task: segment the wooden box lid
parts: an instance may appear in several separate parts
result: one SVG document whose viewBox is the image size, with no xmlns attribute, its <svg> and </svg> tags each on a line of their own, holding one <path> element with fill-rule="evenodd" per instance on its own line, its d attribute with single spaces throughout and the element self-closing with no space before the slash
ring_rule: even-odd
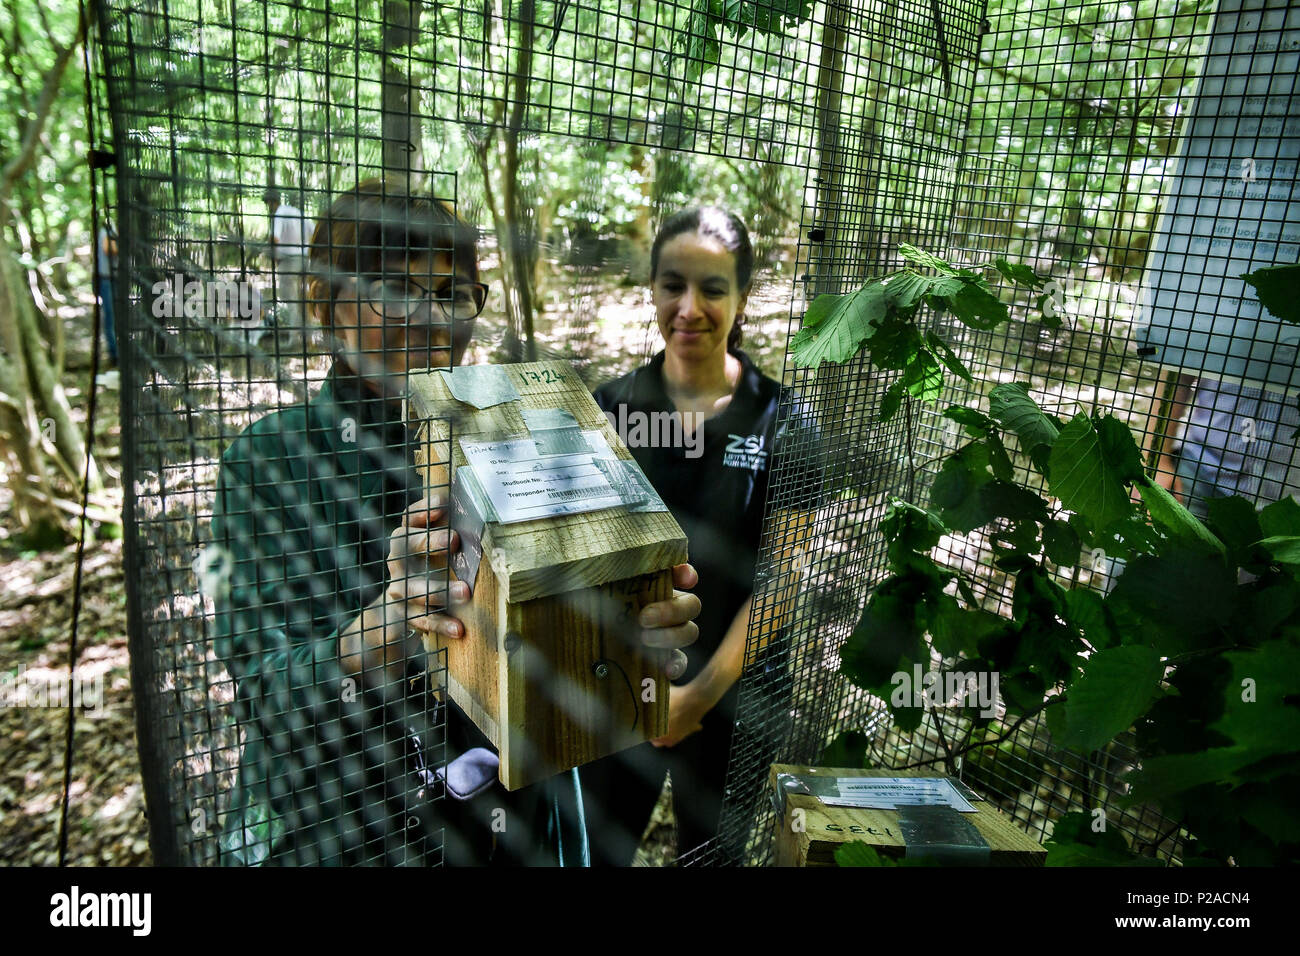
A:
<svg viewBox="0 0 1300 956">
<path fill-rule="evenodd" d="M 483 560 L 489 562 L 507 601 L 516 603 L 660 571 L 687 561 L 686 535 L 669 512 L 634 513 L 620 507 L 509 524 L 489 522 L 483 535 Z M 467 462 L 459 440 L 501 440 L 529 437 L 522 410 L 561 408 L 572 414 L 581 429 L 598 429 L 618 458 L 632 462 L 632 456 L 573 368 L 564 361 L 546 361 L 502 366 L 520 398 L 482 409 L 457 400 L 449 390 L 444 373 L 438 370 L 411 374 L 407 417 L 424 421 L 420 434 L 425 447 L 418 459 L 427 486 L 450 486 L 444 463 L 449 435 L 453 471 Z"/>
</svg>

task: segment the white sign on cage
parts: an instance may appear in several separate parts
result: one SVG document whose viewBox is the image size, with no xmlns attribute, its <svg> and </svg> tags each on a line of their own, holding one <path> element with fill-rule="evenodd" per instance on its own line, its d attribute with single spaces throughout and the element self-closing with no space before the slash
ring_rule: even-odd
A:
<svg viewBox="0 0 1300 956">
<path fill-rule="evenodd" d="M 1296 263 L 1300 256 L 1300 206 L 1296 193 L 1297 170 L 1300 165 L 1300 118 L 1296 80 L 1300 70 L 1300 8 L 1283 0 L 1223 0 L 1219 7 L 1199 86 L 1160 223 L 1152 244 L 1140 300 L 1138 354 L 1160 364 L 1230 380 L 1292 389 L 1300 386 L 1297 373 L 1300 327 L 1282 321 L 1264 310 L 1253 291 L 1238 277 L 1264 267 Z"/>
</svg>

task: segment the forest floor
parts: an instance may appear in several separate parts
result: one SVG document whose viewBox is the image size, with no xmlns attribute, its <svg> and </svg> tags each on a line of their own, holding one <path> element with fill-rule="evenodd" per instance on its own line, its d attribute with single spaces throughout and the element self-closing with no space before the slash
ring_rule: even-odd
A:
<svg viewBox="0 0 1300 956">
<path fill-rule="evenodd" d="M 142 865 L 151 863 L 131 694 L 122 545 L 109 525 L 87 544 L 81 585 L 76 686 L 86 704 L 75 721 L 67 833 L 67 862 L 76 865 Z M 0 670 L 5 703 L 13 703 L 15 687 L 65 686 L 74 594 L 75 545 L 41 550 L 18 543 L 4 492 L 0 491 Z M 68 709 L 28 700 L 45 706 L 0 706 L 0 863 L 48 865 L 57 862 Z M 578 358 L 588 384 L 595 385 L 641 364 L 657 350 L 659 341 L 645 290 L 609 276 L 586 280 L 586 297 L 567 296 L 573 278 L 556 274 L 536 325 L 540 356 Z M 1030 381 L 1064 407 L 1094 402 L 1143 414 L 1154 383 L 1138 376 L 1132 362 L 1117 362 L 1094 384 L 1082 379 L 1097 342 L 1075 336 L 1065 341 L 1001 341 L 981 347 L 987 367 L 971 364 L 978 378 Z M 788 324 L 791 281 L 788 273 L 756 289 L 749 302 L 745 349 L 772 376 L 781 375 Z M 90 302 L 70 303 L 63 316 L 68 338 L 65 388 L 83 427 L 90 384 Z M 116 374 L 101 376 L 95 445 L 111 497 L 121 503 L 121 431 Z M 667 788 L 649 824 L 637 865 L 665 865 L 673 860 L 673 823 Z M 500 343 L 505 319 L 490 303 L 475 334 L 480 343 Z M 974 567 L 979 561 L 975 543 L 951 541 L 952 561 Z M 494 361 L 501 355 L 485 344 L 476 347 L 466 361 Z M 1009 368 L 994 366 L 1010 354 L 1023 356 Z"/>
</svg>

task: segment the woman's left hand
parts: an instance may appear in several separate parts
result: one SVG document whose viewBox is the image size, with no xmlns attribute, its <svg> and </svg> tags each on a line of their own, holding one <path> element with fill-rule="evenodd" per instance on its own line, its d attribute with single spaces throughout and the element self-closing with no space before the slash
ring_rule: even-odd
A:
<svg viewBox="0 0 1300 956">
<path fill-rule="evenodd" d="M 698 640 L 699 630 L 693 620 L 700 614 L 701 606 L 699 598 L 688 591 L 698 584 L 698 575 L 691 565 L 684 564 L 673 567 L 674 596 L 669 599 L 648 604 L 640 610 L 639 623 L 642 629 L 642 643 L 649 647 L 673 649 L 666 667 L 666 675 L 671 681 L 684 674 L 687 664 L 686 654 L 680 649 Z"/>
<path fill-rule="evenodd" d="M 669 723 L 668 732 L 663 736 L 650 740 L 653 745 L 660 748 L 675 746 L 687 737 L 702 729 L 702 720 L 709 708 L 693 687 L 692 683 L 671 687 L 669 702 Z"/>
</svg>

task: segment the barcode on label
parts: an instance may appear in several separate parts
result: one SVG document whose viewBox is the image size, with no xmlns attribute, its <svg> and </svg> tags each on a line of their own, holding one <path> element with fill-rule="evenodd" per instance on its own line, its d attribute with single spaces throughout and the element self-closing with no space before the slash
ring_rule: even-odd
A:
<svg viewBox="0 0 1300 956">
<path fill-rule="evenodd" d="M 608 489 L 598 487 L 588 488 L 553 490 L 549 491 L 548 495 L 551 500 L 564 500 L 568 501 L 580 499 L 606 497 L 609 493 Z"/>
</svg>

